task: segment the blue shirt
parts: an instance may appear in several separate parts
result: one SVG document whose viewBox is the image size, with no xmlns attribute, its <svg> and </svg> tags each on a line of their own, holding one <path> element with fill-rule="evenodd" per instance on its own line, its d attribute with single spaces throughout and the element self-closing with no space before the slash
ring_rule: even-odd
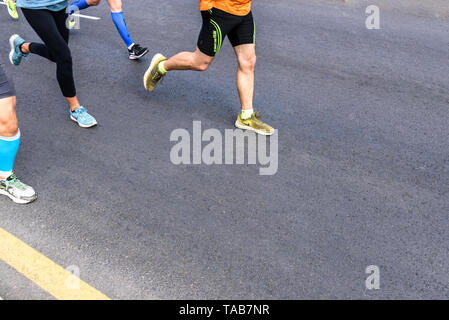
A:
<svg viewBox="0 0 449 320">
<path fill-rule="evenodd" d="M 20 7 L 28 9 L 33 9 L 37 10 L 40 9 L 44 9 L 54 11 L 60 11 L 64 9 L 68 6 L 68 0 L 17 0 L 17 6 Z"/>
</svg>

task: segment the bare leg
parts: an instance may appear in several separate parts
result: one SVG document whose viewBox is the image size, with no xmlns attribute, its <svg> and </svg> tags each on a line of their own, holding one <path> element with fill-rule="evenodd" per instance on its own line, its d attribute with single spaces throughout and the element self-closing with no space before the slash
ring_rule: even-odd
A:
<svg viewBox="0 0 449 320">
<path fill-rule="evenodd" d="M 122 1 L 120 0 L 108 0 L 108 3 L 111 10 L 111 12 L 122 12 Z"/>
<path fill-rule="evenodd" d="M 16 97 L 10 97 L 8 98 L 0 99 L 0 137 L 13 137 L 17 135 L 18 131 L 18 122 L 15 110 L 16 102 Z M 0 179 L 5 179 L 8 177 L 0 176 Z"/>
<path fill-rule="evenodd" d="M 27 43 L 22 44 L 20 48 L 22 52 L 22 53 L 27 54 L 31 53 L 30 49 L 29 48 L 30 44 L 29 42 Z"/>
<path fill-rule="evenodd" d="M 16 103 L 16 97 L 10 97 L 8 98 L 0 99 L 0 136 L 7 137 L 11 137 L 15 136 L 18 132 L 18 122 L 15 109 Z"/>
<path fill-rule="evenodd" d="M 65 97 L 65 98 L 69 105 L 71 109 L 71 111 L 73 111 L 80 107 L 80 104 L 76 96 L 74 97 Z"/>
<path fill-rule="evenodd" d="M 256 57 L 255 44 L 243 44 L 245 45 L 236 46 L 234 49 L 237 56 L 238 62 L 238 67 L 236 77 L 236 81 L 237 89 L 239 94 L 241 105 L 243 110 L 248 110 L 253 109 L 254 81 L 254 76 L 256 61 Z"/>
<path fill-rule="evenodd" d="M 164 62 L 164 67 L 167 71 L 174 70 L 187 70 L 204 71 L 208 69 L 214 58 L 207 55 L 203 53 L 197 48 L 195 52 L 182 52 L 177 54 Z"/>
<path fill-rule="evenodd" d="M 90 6 L 98 6 L 101 2 L 101 0 L 86 0 L 86 3 Z"/>
</svg>

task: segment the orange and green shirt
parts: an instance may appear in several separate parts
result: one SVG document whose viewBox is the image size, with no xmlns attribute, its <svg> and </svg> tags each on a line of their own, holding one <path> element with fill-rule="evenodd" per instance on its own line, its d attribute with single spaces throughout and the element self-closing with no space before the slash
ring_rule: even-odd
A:
<svg viewBox="0 0 449 320">
<path fill-rule="evenodd" d="M 251 4 L 252 0 L 200 0 L 200 10 L 203 11 L 208 10 L 212 8 L 216 8 L 218 9 L 234 15 L 243 16 L 248 15 L 251 10 Z"/>
</svg>

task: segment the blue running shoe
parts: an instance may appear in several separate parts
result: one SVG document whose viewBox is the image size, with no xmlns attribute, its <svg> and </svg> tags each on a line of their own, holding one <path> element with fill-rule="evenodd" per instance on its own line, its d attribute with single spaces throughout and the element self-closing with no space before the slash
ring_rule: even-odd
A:
<svg viewBox="0 0 449 320">
<path fill-rule="evenodd" d="M 88 113 L 86 109 L 82 106 L 81 106 L 74 110 L 75 111 L 70 111 L 70 116 L 73 121 L 77 122 L 79 126 L 85 128 L 89 128 L 94 126 L 98 124 L 95 118 Z"/>
<path fill-rule="evenodd" d="M 23 57 L 26 57 L 30 54 L 25 54 L 21 51 L 20 46 L 26 42 L 26 41 L 16 34 L 15 34 L 10 37 L 9 41 L 11 49 L 9 56 L 10 60 L 10 62 L 14 65 L 18 66 L 21 62 Z"/>
</svg>

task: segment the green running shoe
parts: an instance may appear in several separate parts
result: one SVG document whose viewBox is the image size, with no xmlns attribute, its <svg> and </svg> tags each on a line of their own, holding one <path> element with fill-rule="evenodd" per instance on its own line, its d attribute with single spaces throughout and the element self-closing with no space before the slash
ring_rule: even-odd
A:
<svg viewBox="0 0 449 320">
<path fill-rule="evenodd" d="M 6 3 L 9 15 L 14 19 L 18 19 L 18 14 L 17 10 L 16 1 L 10 0 L 6 0 Z"/>
<path fill-rule="evenodd" d="M 157 84 L 157 83 L 166 75 L 159 71 L 159 64 L 162 62 L 167 60 L 167 58 L 161 54 L 158 53 L 153 57 L 150 65 L 144 76 L 144 80 L 143 78 L 145 88 L 149 91 L 153 91 L 155 88 Z"/>
<path fill-rule="evenodd" d="M 5 179 L 0 179 L 0 194 L 8 196 L 13 202 L 20 204 L 27 204 L 36 201 L 37 197 L 36 193 L 33 188 L 23 183 L 18 179 L 14 173 Z"/>
<path fill-rule="evenodd" d="M 271 135 L 274 133 L 274 129 L 272 127 L 265 123 L 261 121 L 261 116 L 259 116 L 259 112 L 257 111 L 258 112 L 253 112 L 253 113 L 250 118 L 244 120 L 241 118 L 241 114 L 239 114 L 237 120 L 235 124 L 236 127 L 242 129 L 255 131 L 257 133 L 263 135 Z"/>
</svg>

